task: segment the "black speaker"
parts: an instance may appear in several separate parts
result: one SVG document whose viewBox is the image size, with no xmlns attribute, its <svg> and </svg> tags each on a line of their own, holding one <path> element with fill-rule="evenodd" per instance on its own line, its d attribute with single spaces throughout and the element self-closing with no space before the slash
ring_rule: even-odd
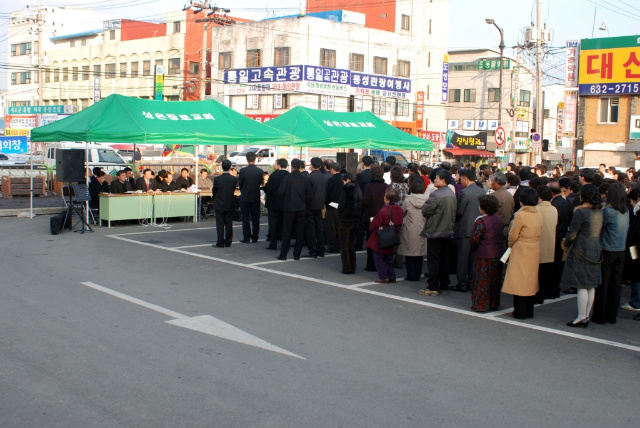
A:
<svg viewBox="0 0 640 428">
<path fill-rule="evenodd" d="M 85 170 L 85 150 L 81 149 L 56 149 L 56 172 L 57 180 L 64 183 L 81 182 L 85 180 L 84 174 Z"/>
<path fill-rule="evenodd" d="M 544 139 L 542 142 L 542 151 L 544 152 L 548 152 L 549 150 L 549 141 L 548 139 Z"/>
<path fill-rule="evenodd" d="M 337 161 L 342 163 L 343 166 L 345 166 L 347 171 L 355 174 L 357 173 L 358 157 L 358 153 L 341 152 L 337 152 L 336 157 Z"/>
</svg>

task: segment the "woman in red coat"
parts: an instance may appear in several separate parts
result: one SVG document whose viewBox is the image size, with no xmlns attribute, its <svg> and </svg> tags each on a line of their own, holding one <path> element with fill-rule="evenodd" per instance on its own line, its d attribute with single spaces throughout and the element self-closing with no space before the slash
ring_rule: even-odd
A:
<svg viewBox="0 0 640 428">
<path fill-rule="evenodd" d="M 379 228 L 383 228 L 388 226 L 392 223 L 396 229 L 396 233 L 400 233 L 403 220 L 403 213 L 402 208 L 398 205 L 399 195 L 397 190 L 389 187 L 384 196 L 384 200 L 385 204 L 371 221 L 369 229 L 371 233 L 366 246 L 372 250 L 375 265 L 379 278 L 374 282 L 381 283 L 396 283 L 396 275 L 394 265 L 394 251 L 396 247 L 385 248 L 383 249 L 378 248 L 378 236 L 377 232 Z"/>
</svg>

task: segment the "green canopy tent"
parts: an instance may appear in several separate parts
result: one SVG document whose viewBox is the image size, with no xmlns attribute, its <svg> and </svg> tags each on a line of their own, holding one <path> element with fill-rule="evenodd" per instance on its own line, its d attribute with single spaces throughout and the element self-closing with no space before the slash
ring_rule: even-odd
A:
<svg viewBox="0 0 640 428">
<path fill-rule="evenodd" d="M 286 113 L 267 122 L 268 125 L 276 129 L 290 133 L 300 139 L 292 145 L 310 148 L 387 149 L 419 151 L 433 151 L 433 145 L 431 141 L 414 136 L 392 126 L 370 112 L 337 112 L 318 110 L 297 106 Z"/>
<path fill-rule="evenodd" d="M 220 145 L 257 144 L 274 145 L 291 145 L 299 139 L 287 133 L 264 125 L 237 112 L 214 100 L 186 102 L 159 101 L 142 99 L 113 94 L 84 110 L 59 121 L 31 130 L 31 140 L 35 142 L 75 141 L 147 144 Z"/>
</svg>

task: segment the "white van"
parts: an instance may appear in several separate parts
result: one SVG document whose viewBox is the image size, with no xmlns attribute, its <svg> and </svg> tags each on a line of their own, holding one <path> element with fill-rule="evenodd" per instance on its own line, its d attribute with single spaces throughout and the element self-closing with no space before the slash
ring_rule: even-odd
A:
<svg viewBox="0 0 640 428">
<path fill-rule="evenodd" d="M 53 142 L 49 143 L 45 143 L 43 154 L 43 163 L 50 171 L 56 167 L 56 150 L 61 149 L 79 149 L 84 150 L 88 147 L 88 157 L 87 161 L 89 170 L 91 170 L 95 167 L 101 167 L 107 174 L 114 175 L 120 170 L 128 166 L 128 164 L 113 148 L 104 144 L 96 143 L 72 142 Z"/>
</svg>

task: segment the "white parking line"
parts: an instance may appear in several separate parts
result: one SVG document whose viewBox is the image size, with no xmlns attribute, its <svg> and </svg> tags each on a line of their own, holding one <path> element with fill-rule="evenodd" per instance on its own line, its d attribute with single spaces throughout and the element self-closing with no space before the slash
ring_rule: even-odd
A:
<svg viewBox="0 0 640 428">
<path fill-rule="evenodd" d="M 110 238 L 145 246 L 161 249 L 195 257 L 258 271 L 331 286 L 336 288 L 345 289 L 394 300 L 442 310 L 458 314 L 520 327 L 567 337 L 638 352 L 640 352 L 640 347 L 598 338 L 578 334 L 566 331 L 528 324 L 517 320 L 501 318 L 491 313 L 478 313 L 464 309 L 455 308 L 426 301 L 413 299 L 368 289 L 362 287 L 366 285 L 375 284 L 374 282 L 360 284 L 348 285 L 312 277 L 279 271 L 263 267 L 190 252 L 174 248 L 166 248 L 162 246 L 150 243 L 137 241 L 132 239 L 124 238 L 120 235 L 105 235 Z M 568 299 L 572 297 L 564 297 Z"/>
</svg>

